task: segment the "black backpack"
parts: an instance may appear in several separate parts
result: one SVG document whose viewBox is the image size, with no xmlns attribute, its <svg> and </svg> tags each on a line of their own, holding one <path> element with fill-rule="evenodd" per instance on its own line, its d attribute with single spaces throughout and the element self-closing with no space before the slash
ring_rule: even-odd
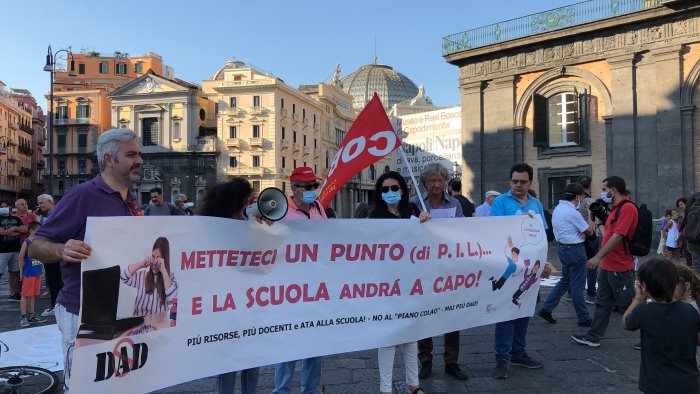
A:
<svg viewBox="0 0 700 394">
<path fill-rule="evenodd" d="M 700 201 L 695 201 L 691 206 L 685 218 L 684 236 L 687 241 L 694 242 L 700 242 Z"/>
<path fill-rule="evenodd" d="M 623 242 L 625 253 L 629 253 L 637 257 L 645 256 L 650 252 L 652 241 L 652 236 L 653 218 L 651 213 L 647 208 L 646 203 L 638 207 L 634 203 L 629 200 L 625 199 L 616 208 L 615 215 L 612 222 L 616 222 L 619 217 L 622 206 L 626 203 L 632 203 L 637 208 L 638 216 L 638 222 L 632 238 L 623 237 Z"/>
</svg>

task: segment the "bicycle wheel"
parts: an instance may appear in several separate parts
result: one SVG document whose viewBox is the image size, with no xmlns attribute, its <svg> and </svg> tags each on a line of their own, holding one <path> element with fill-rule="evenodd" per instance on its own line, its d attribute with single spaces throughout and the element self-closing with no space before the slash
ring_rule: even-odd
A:
<svg viewBox="0 0 700 394">
<path fill-rule="evenodd" d="M 0 394 L 49 394 L 54 392 L 59 384 L 59 380 L 56 374 L 46 369 L 29 366 L 12 366 L 8 367 L 0 368 Z"/>
</svg>

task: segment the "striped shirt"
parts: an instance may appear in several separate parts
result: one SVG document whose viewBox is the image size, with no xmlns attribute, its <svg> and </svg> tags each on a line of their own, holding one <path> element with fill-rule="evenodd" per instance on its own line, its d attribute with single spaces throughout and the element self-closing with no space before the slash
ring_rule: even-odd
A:
<svg viewBox="0 0 700 394">
<path fill-rule="evenodd" d="M 174 275 L 170 272 L 171 285 L 165 291 L 166 299 L 165 306 L 160 302 L 160 298 L 158 292 L 155 288 L 152 294 L 147 294 L 145 288 L 145 282 L 148 271 L 145 269 L 138 270 L 132 276 L 127 266 L 122 270 L 121 279 L 124 283 L 137 289 L 137 294 L 134 306 L 133 316 L 140 316 L 168 311 L 171 303 L 177 296 L 177 284 L 175 280 Z"/>
</svg>

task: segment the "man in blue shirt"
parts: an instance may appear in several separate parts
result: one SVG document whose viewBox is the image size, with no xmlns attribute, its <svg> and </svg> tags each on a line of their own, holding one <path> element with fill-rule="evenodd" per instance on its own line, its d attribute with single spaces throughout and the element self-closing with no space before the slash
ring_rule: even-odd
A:
<svg viewBox="0 0 700 394">
<path fill-rule="evenodd" d="M 526 337 L 530 317 L 526 317 L 513 320 L 496 323 L 494 344 L 497 364 L 494 370 L 493 376 L 498 379 L 504 379 L 508 377 L 508 364 L 529 368 L 539 368 L 543 366 L 542 362 L 530 358 L 526 352 Z M 532 167 L 525 163 L 517 163 L 511 166 L 510 179 L 511 190 L 499 196 L 493 201 L 489 216 L 506 216 L 528 214 L 532 211 L 542 217 L 543 226 L 547 227 L 541 203 L 534 197 L 530 196 L 528 192 L 532 184 L 533 172 Z M 549 276 L 550 270 L 549 266 L 545 266 L 541 276 L 545 277 Z"/>
</svg>

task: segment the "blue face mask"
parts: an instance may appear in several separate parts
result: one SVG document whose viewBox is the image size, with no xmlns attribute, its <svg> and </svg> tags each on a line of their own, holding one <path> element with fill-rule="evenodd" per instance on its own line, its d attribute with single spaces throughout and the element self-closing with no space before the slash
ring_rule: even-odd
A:
<svg viewBox="0 0 700 394">
<path fill-rule="evenodd" d="M 10 211 L 9 212 L 9 208 L 0 208 L 0 215 L 8 215 Z"/>
<path fill-rule="evenodd" d="M 395 205 L 399 203 L 401 199 L 401 195 L 399 191 L 388 191 L 390 192 L 382 193 L 382 199 L 389 205 Z"/>
<path fill-rule="evenodd" d="M 313 190 L 311 191 L 304 191 L 301 199 L 304 204 L 310 204 L 317 200 L 317 192 Z"/>
</svg>

